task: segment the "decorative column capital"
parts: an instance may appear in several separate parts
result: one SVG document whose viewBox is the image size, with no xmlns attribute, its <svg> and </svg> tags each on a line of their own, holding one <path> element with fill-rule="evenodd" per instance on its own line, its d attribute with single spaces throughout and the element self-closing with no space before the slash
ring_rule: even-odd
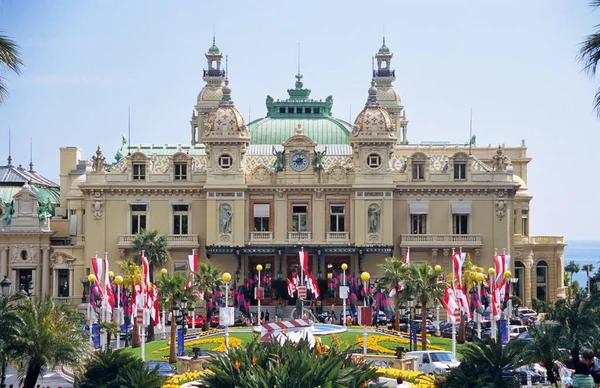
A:
<svg viewBox="0 0 600 388">
<path fill-rule="evenodd" d="M 40 246 L 40 248 L 44 253 L 48 253 L 48 252 L 50 249 L 50 245 L 48 244 L 44 244 Z"/>
</svg>

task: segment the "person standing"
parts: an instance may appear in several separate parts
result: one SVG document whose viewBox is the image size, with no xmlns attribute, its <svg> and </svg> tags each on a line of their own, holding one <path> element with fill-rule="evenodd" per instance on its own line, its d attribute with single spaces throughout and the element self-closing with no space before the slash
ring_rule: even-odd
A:
<svg viewBox="0 0 600 388">
<path fill-rule="evenodd" d="M 265 314 L 265 323 L 269 323 L 270 321 L 270 314 L 268 310 Z"/>
<path fill-rule="evenodd" d="M 600 369 L 596 366 L 595 361 L 595 357 L 593 351 L 589 349 L 585 349 L 582 353 L 582 361 L 588 369 L 590 377 L 591 376 L 596 387 L 600 386 Z"/>
<path fill-rule="evenodd" d="M 336 313 L 335 310 L 335 303 L 332 303 L 331 308 L 331 313 L 332 319 L 337 319 Z"/>
<path fill-rule="evenodd" d="M 396 380 L 397 383 L 396 388 L 408 388 L 408 385 L 404 384 L 403 378 L 400 376 L 398 376 Z"/>
<path fill-rule="evenodd" d="M 576 365 L 575 369 L 575 373 L 573 376 L 573 387 L 580 388 L 594 388 L 595 386 L 593 377 L 590 374 L 590 369 L 585 362 L 581 362 Z"/>
</svg>

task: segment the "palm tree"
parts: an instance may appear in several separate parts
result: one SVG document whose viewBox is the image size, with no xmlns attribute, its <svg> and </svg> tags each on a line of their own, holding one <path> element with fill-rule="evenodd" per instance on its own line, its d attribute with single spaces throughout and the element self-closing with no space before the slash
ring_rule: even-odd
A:
<svg viewBox="0 0 600 388">
<path fill-rule="evenodd" d="M 395 289 L 401 284 L 402 284 L 408 271 L 408 267 L 404 265 L 404 262 L 395 257 L 390 258 L 386 258 L 384 263 L 383 263 L 377 265 L 383 270 L 383 274 L 379 281 L 381 285 L 390 290 Z M 395 328 L 399 331 L 400 319 L 400 306 L 402 293 L 396 292 L 392 298 L 395 310 Z"/>
<path fill-rule="evenodd" d="M 472 263 L 470 258 L 470 254 L 467 254 L 467 258 L 463 267 L 461 280 L 463 285 L 467 291 L 466 294 L 467 300 L 470 304 L 470 295 L 469 290 L 477 286 L 477 274 L 482 273 L 483 268 L 476 265 Z M 466 342 L 466 314 L 461 312 L 461 318 L 457 338 L 457 343 L 462 344 Z"/>
<path fill-rule="evenodd" d="M 565 341 L 565 347 L 568 349 L 575 349 L 581 352 L 583 348 L 588 346 L 591 338 L 600 336 L 600 323 L 597 317 L 597 312 L 600 305 L 600 296 L 596 295 L 592 296 L 589 300 L 585 298 L 580 294 L 576 294 L 573 300 L 559 299 L 550 309 L 546 317 L 547 320 L 558 322 L 561 330 L 561 334 Z"/>
<path fill-rule="evenodd" d="M 20 74 L 20 68 L 22 64 L 19 51 L 20 47 L 11 39 L 4 35 L 0 34 L 0 104 L 4 104 L 4 99 L 8 92 L 4 79 L 1 75 L 6 69 L 11 69 L 15 74 Z"/>
<path fill-rule="evenodd" d="M 136 283 L 140 283 L 142 278 L 141 268 L 132 261 L 128 260 L 117 263 L 125 273 L 123 277 L 123 288 L 133 299 L 133 293 L 134 287 Z M 141 346 L 141 340 L 139 331 L 136 320 L 133 320 L 132 344 L 132 348 L 136 348 Z M 131 306 L 133 300 L 129 300 L 130 306 Z"/>
<path fill-rule="evenodd" d="M 214 267 L 209 264 L 200 263 L 198 266 L 198 272 L 195 274 L 197 278 L 198 285 L 197 287 L 199 291 L 204 293 L 204 297 L 205 301 L 209 301 L 212 297 L 215 288 L 217 283 L 221 280 L 221 275 L 222 271 L 219 266 Z M 207 310 L 207 318 L 205 324 L 205 330 L 210 330 L 210 324 L 209 313 Z"/>
<path fill-rule="evenodd" d="M 78 382 L 79 388 L 94 388 L 98 387 L 111 388 L 118 388 L 122 386 L 117 382 L 117 378 L 122 368 L 126 368 L 128 365 L 133 364 L 136 358 L 133 354 L 118 350 L 114 351 L 108 348 L 106 351 L 96 351 L 85 364 L 85 372 L 82 377 Z"/>
<path fill-rule="evenodd" d="M 523 357 L 523 344 L 517 340 L 510 341 L 504 346 L 497 340 L 492 339 L 482 340 L 475 338 L 473 343 L 467 343 L 461 352 L 463 357 L 459 367 L 451 369 L 450 373 L 443 387 L 452 388 L 477 387 L 486 388 L 516 388 L 521 386 L 519 381 L 512 380 L 503 378 L 502 371 L 517 368 L 526 364 L 526 362 Z"/>
<path fill-rule="evenodd" d="M 550 384 L 556 384 L 556 378 L 551 367 L 555 360 L 562 360 L 568 357 L 568 353 L 565 350 L 561 327 L 555 324 L 543 323 L 540 325 L 533 325 L 528 329 L 531 336 L 531 340 L 522 341 L 523 345 L 523 358 L 526 363 L 531 364 L 541 362 L 547 369 L 547 374 Z M 520 340 L 511 340 L 515 342 Z"/>
<path fill-rule="evenodd" d="M 0 331 L 0 365 L 4 368 L 8 360 L 7 350 L 17 336 L 22 325 L 22 322 L 16 313 L 14 303 L 7 297 L 0 297 L 0 328 L 2 328 Z"/>
<path fill-rule="evenodd" d="M 193 288 L 184 289 L 184 287 L 187 282 L 186 278 L 176 272 L 171 276 L 165 275 L 161 275 L 158 279 L 157 283 L 160 291 L 160 296 L 164 306 L 165 310 L 169 311 L 171 315 L 170 349 L 169 360 L 170 363 L 177 363 L 176 342 L 176 329 L 177 325 L 175 320 L 176 314 L 174 307 L 184 296 L 188 299 L 193 299 L 194 297 L 192 293 Z"/>
<path fill-rule="evenodd" d="M 590 273 L 593 272 L 594 266 L 591 264 L 587 264 L 583 266 L 583 270 L 586 271 L 587 277 L 587 287 L 588 295 L 591 295 L 591 284 Z"/>
<path fill-rule="evenodd" d="M 422 350 L 427 350 L 427 344 L 426 331 L 427 325 L 427 317 L 426 310 L 428 305 L 436 301 L 440 301 L 444 293 L 444 290 L 448 287 L 448 283 L 442 280 L 438 280 L 443 271 L 440 266 L 433 268 L 428 264 L 424 264 L 419 266 L 409 266 L 407 276 L 405 282 L 405 291 L 408 295 L 412 295 L 421 304 L 422 324 L 421 342 Z"/>
<path fill-rule="evenodd" d="M 137 388 L 161 388 L 163 385 L 166 379 L 159 375 L 158 366 L 153 370 L 149 370 L 140 359 L 136 359 L 134 362 L 126 367 L 119 370 L 119 374 L 116 380 L 120 387 Z"/>
<path fill-rule="evenodd" d="M 572 289 L 573 279 L 573 275 L 574 273 L 578 273 L 580 270 L 580 266 L 575 263 L 574 261 L 570 261 L 565 267 L 565 272 L 566 272 L 570 273 L 571 277 L 571 287 Z"/>
<path fill-rule="evenodd" d="M 22 298 L 17 306 L 17 314 L 23 323 L 16 338 L 7 348 L 11 358 L 18 366 L 21 381 L 23 386 L 34 387 L 44 366 L 55 366 L 60 364 L 77 365 L 86 357 L 89 351 L 89 344 L 78 327 L 80 320 L 78 313 L 69 305 L 55 303 L 49 294 L 44 297 L 32 297 Z"/>
<path fill-rule="evenodd" d="M 148 230 L 143 229 L 137 234 L 135 236 L 133 243 L 133 250 L 136 252 L 144 251 L 147 258 L 148 259 L 150 282 L 154 283 L 154 270 L 157 268 L 161 268 L 170 261 L 170 255 L 168 245 L 167 236 L 160 233 L 158 229 Z M 150 324 L 148 327 L 148 339 L 149 341 L 153 340 L 154 334 L 154 322 L 152 317 L 150 317 Z"/>
<path fill-rule="evenodd" d="M 600 59 L 600 25 L 596 25 L 594 33 L 590 35 L 581 43 L 579 59 L 584 65 L 584 69 L 590 76 L 594 77 L 596 74 L 597 66 Z M 594 108 L 599 116 L 600 114 L 600 89 L 595 93 Z M 595 8 L 600 7 L 600 0 L 592 0 L 589 5 Z"/>
</svg>

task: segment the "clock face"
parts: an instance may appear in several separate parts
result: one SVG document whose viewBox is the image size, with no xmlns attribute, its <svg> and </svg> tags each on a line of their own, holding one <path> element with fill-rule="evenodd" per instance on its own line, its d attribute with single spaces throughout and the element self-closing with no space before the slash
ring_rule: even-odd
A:
<svg viewBox="0 0 600 388">
<path fill-rule="evenodd" d="M 301 171 L 305 170 L 308 166 L 309 165 L 309 161 L 307 157 L 304 152 L 299 151 L 297 152 L 296 152 L 291 156 L 290 163 L 291 168 L 296 171 Z"/>
</svg>

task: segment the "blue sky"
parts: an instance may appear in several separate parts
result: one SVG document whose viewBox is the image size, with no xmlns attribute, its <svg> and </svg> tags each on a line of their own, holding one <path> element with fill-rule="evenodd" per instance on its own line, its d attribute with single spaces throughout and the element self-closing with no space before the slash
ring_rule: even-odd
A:
<svg viewBox="0 0 600 388">
<path fill-rule="evenodd" d="M 13 128 L 13 161 L 26 166 L 29 162 L 29 137 L 34 137 L 34 168 L 51 179 L 59 178 L 59 146 L 79 146 L 89 158 L 99 143 L 111 160 L 120 145 L 121 134 L 127 133 L 127 109 L 132 108 L 132 143 L 190 143 L 189 119 L 202 83 L 202 69 L 206 68 L 204 53 L 211 44 L 214 27 L 218 47 L 229 56 L 229 72 L 234 101 L 248 121 L 265 115 L 265 95 L 285 99 L 287 89 L 293 86 L 297 63 L 297 43 L 301 43 L 301 69 L 314 99 L 334 95 L 334 115 L 346 120 L 357 114 L 365 102 L 370 80 L 371 56 L 379 49 L 384 28 L 388 47 L 394 52 L 392 67 L 396 69 L 396 87 L 401 93 L 409 120 L 408 137 L 410 142 L 437 140 L 460 142 L 468 140 L 470 106 L 478 145 L 519 145 L 525 138 L 530 158 L 528 185 L 534 199 L 531 208 L 533 234 L 565 235 L 569 239 L 600 239 L 597 226 L 600 215 L 598 174 L 600 137 L 599 122 L 592 109 L 592 100 L 599 82 L 584 75 L 576 59 L 578 45 L 600 20 L 600 10 L 593 12 L 584 1 L 378 1 L 257 1 L 49 1 L 0 0 L 0 29 L 20 43 L 25 65 L 21 76 L 6 75 L 11 94 L 0 110 L 0 158 L 6 158 L 8 129 Z"/>
</svg>

